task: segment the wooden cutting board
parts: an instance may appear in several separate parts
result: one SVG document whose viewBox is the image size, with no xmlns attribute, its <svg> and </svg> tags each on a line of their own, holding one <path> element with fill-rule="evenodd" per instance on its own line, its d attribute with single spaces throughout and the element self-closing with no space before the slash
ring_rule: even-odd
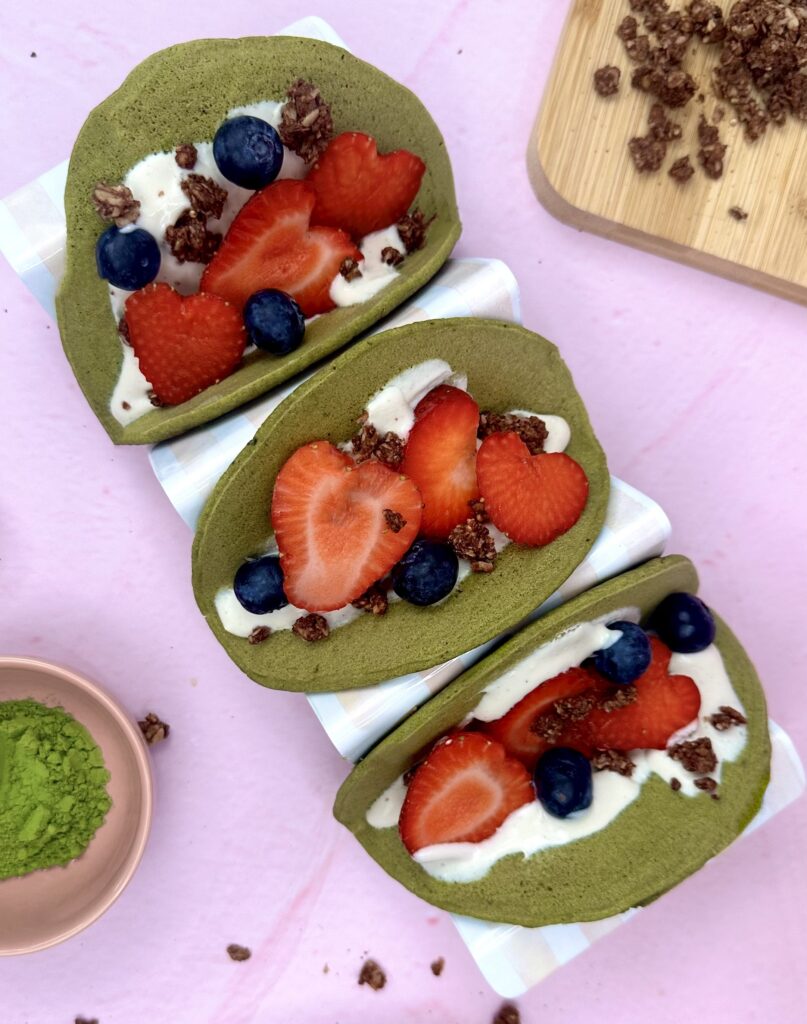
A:
<svg viewBox="0 0 807 1024">
<path fill-rule="evenodd" d="M 755 144 L 746 142 L 730 108 L 714 98 L 710 76 L 720 48 L 694 42 L 684 65 L 698 82 L 705 101 L 693 97 L 684 109 L 669 112 L 683 127 L 683 139 L 670 144 L 664 166 L 658 173 L 638 174 L 626 146 L 632 136 L 645 134 L 652 98 L 630 87 L 631 64 L 614 30 L 629 10 L 628 0 L 573 0 L 529 147 L 528 162 L 532 184 L 541 202 L 556 217 L 573 225 L 764 289 L 807 304 L 807 124 L 790 118 L 784 127 L 771 126 Z M 709 120 L 718 105 L 727 107 L 720 127 L 721 140 L 728 145 L 723 178 L 715 182 L 706 177 L 697 162 L 697 122 L 702 112 Z M 607 63 L 622 68 L 619 93 L 606 99 L 595 94 L 592 82 L 593 71 Z M 688 153 L 697 173 L 682 187 L 666 174 L 673 160 Z M 747 220 L 738 221 L 728 213 L 733 206 L 748 212 Z"/>
</svg>

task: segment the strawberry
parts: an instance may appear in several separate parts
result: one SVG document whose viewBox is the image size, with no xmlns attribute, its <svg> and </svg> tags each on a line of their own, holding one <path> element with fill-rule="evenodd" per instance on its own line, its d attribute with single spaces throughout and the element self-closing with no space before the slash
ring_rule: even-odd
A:
<svg viewBox="0 0 807 1024">
<path fill-rule="evenodd" d="M 422 494 L 424 505 L 421 527 L 422 534 L 433 539 L 446 539 L 454 527 L 470 516 L 468 502 L 478 497 L 476 470 L 476 435 L 479 418 L 479 407 L 466 392 L 449 385 L 441 385 L 427 394 L 415 408 L 415 423 L 409 435 L 401 468 L 415 483 Z"/>
<path fill-rule="evenodd" d="M 384 155 L 378 153 L 375 140 L 370 136 L 356 132 L 348 132 L 335 137 L 309 173 L 307 180 L 316 190 L 317 199 L 311 223 L 341 228 L 359 239 L 372 232 L 396 223 L 404 216 L 418 193 L 426 166 L 420 158 L 404 149 Z"/>
<path fill-rule="evenodd" d="M 183 297 L 165 283 L 153 283 L 129 296 L 124 307 L 130 342 L 139 362 L 140 368 L 151 385 L 158 400 L 165 405 L 179 405 L 232 373 L 240 363 L 245 347 L 245 332 L 240 312 L 228 302 L 214 295 L 198 294 Z"/>
<path fill-rule="evenodd" d="M 570 669 L 542 683 L 524 697 L 501 718 L 484 725 L 483 729 L 486 734 L 503 745 L 509 756 L 517 758 L 531 771 L 541 754 L 553 744 L 546 738 L 533 730 L 532 726 L 541 715 L 551 712 L 554 702 L 566 698 L 604 690 L 607 684 L 595 671 L 580 667 Z M 585 753 L 591 752 L 578 747 Z"/>
<path fill-rule="evenodd" d="M 282 560 L 285 593 L 293 604 L 310 612 L 340 609 L 362 595 L 371 584 L 383 577 L 403 555 L 417 536 L 421 517 L 421 497 L 413 482 L 375 460 L 356 465 L 350 457 L 326 441 L 317 441 L 299 448 L 284 464 L 276 478 L 272 500 L 271 518 Z M 403 515 L 404 525 L 395 532 L 387 524 L 385 509 Z"/>
<path fill-rule="evenodd" d="M 477 476 L 480 492 L 492 522 L 513 541 L 532 546 L 546 545 L 567 531 L 577 522 L 586 504 L 588 493 L 588 481 L 583 469 L 574 459 L 563 453 L 541 453 L 531 455 L 526 445 L 514 432 L 498 432 L 486 437 L 477 453 Z"/>
<path fill-rule="evenodd" d="M 252 196 L 237 215 L 218 250 L 204 271 L 201 282 L 201 290 L 219 295 L 241 308 L 252 294 L 263 289 L 272 288 L 285 292 L 298 302 L 306 318 L 335 308 L 330 295 L 330 286 L 346 257 L 359 261 L 364 258 L 345 232 L 329 227 L 310 227 L 309 223 L 317 195 L 307 182 L 284 179 L 270 184 Z"/>
<path fill-rule="evenodd" d="M 564 745 L 582 748 L 581 743 L 599 749 L 626 751 L 637 749 L 665 749 L 671 736 L 692 722 L 698 716 L 701 700 L 699 689 L 689 676 L 667 674 L 671 652 L 657 637 L 650 637 L 652 660 L 646 672 L 635 682 L 637 699 L 632 703 L 608 712 L 597 706 L 585 720 L 573 724 L 570 735 L 559 741 Z"/>
<path fill-rule="evenodd" d="M 502 746 L 479 733 L 462 732 L 436 745 L 414 774 L 409 784 L 399 820 L 399 829 L 402 841 L 410 853 L 431 845 L 452 842 L 478 842 L 492 835 L 512 812 L 533 800 L 535 795 L 529 773 L 519 762 L 509 757 Z"/>
</svg>

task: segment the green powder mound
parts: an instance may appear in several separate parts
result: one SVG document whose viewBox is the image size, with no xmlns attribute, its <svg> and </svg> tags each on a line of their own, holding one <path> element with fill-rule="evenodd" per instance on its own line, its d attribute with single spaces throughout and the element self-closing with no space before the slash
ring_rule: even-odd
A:
<svg viewBox="0 0 807 1024">
<path fill-rule="evenodd" d="M 362 760 L 339 789 L 334 808 L 335 817 L 350 829 L 370 854 L 389 874 L 427 902 L 456 914 L 531 927 L 601 919 L 650 902 L 702 867 L 740 834 L 758 811 L 769 778 L 771 753 L 765 697 L 756 672 L 738 640 L 717 615 L 716 644 L 748 720 L 746 745 L 737 760 L 724 763 L 718 801 L 706 794 L 684 798 L 656 775 L 645 783 L 639 796 L 606 827 L 591 836 L 526 857 L 516 854 L 502 857 L 481 880 L 454 884 L 431 877 L 407 852 L 396 828 L 377 829 L 367 824 L 366 811 L 394 780 L 420 760 L 437 738 L 470 716 L 486 688 L 535 649 L 575 625 L 635 605 L 644 620 L 668 592 L 698 590 L 698 578 L 692 563 L 679 555 L 654 560 L 594 588 L 537 620 L 457 679 L 408 718 Z"/>
<path fill-rule="evenodd" d="M 66 864 L 83 854 L 112 804 L 106 788 L 109 777 L 101 752 L 86 729 L 61 708 L 52 708 L 31 700 L 0 702 L 0 879 L 24 875 L 36 870 Z"/>
<path fill-rule="evenodd" d="M 461 231 L 450 162 L 441 133 L 424 106 L 410 90 L 337 46 L 302 38 L 276 36 L 191 41 L 157 52 L 136 67 L 117 90 L 91 112 L 78 137 L 71 156 L 65 194 L 67 237 L 65 275 L 55 303 L 62 343 L 77 380 L 98 419 L 116 444 L 148 444 L 182 433 L 246 403 L 340 349 L 422 287 L 448 257 Z M 313 81 L 331 105 L 335 132 L 358 131 L 374 136 L 382 153 L 404 148 L 418 154 L 428 166 L 414 205 L 434 217 L 423 249 L 407 256 L 396 279 L 372 298 L 354 306 L 338 308 L 308 323 L 303 345 L 283 359 L 252 351 L 233 374 L 181 405 L 155 409 L 123 428 L 108 409 L 122 363 L 122 352 L 106 284 L 98 275 L 95 262 L 96 239 L 108 225 L 97 216 L 89 197 L 98 181 L 120 182 L 131 167 L 153 152 L 170 151 L 184 142 L 211 140 L 229 109 L 263 100 L 281 100 L 291 83 L 300 77 Z"/>
</svg>

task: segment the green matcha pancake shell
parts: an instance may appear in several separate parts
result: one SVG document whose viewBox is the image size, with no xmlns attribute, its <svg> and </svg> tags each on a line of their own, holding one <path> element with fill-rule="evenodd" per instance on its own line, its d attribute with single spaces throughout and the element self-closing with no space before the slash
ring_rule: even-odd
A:
<svg viewBox="0 0 807 1024">
<path fill-rule="evenodd" d="M 451 167 L 442 136 L 424 106 L 413 93 L 367 63 L 330 44 L 302 38 L 277 36 L 192 41 L 159 51 L 136 67 L 117 90 L 89 114 L 72 151 L 65 196 L 67 230 L 66 271 L 55 304 L 64 349 L 86 398 L 114 443 L 149 444 L 181 433 L 239 407 L 339 349 L 423 286 L 446 260 L 460 233 Z M 424 248 L 407 256 L 397 278 L 365 303 L 336 309 L 308 323 L 303 345 L 283 358 L 252 351 L 233 374 L 180 405 L 155 409 L 124 427 L 110 414 L 109 405 L 122 363 L 121 346 L 109 300 L 108 284 L 98 276 L 95 260 L 95 241 L 107 226 L 94 210 L 90 197 L 98 181 L 120 182 L 132 167 L 152 152 L 169 151 L 186 142 L 211 140 L 230 109 L 264 100 L 282 101 L 289 86 L 299 77 L 313 81 L 332 108 L 335 133 L 358 131 L 374 136 L 381 153 L 404 148 L 424 159 L 427 169 L 415 203 L 428 218 L 435 214 Z"/>
<path fill-rule="evenodd" d="M 670 785 L 654 774 L 644 782 L 639 796 L 603 830 L 562 846 L 545 849 L 526 859 L 518 853 L 501 858 L 480 881 L 447 883 L 430 876 L 407 852 L 396 828 L 376 829 L 368 824 L 365 815 L 375 800 L 441 736 L 471 713 L 490 684 L 534 650 L 571 627 L 628 606 L 638 607 L 645 618 L 669 592 L 697 590 L 698 580 L 693 564 L 679 555 L 651 561 L 576 598 L 532 624 L 448 686 L 374 748 L 354 770 L 338 792 L 334 816 L 351 830 L 373 858 L 391 875 L 427 902 L 452 912 L 483 919 L 531 927 L 601 919 L 650 902 L 687 877 L 731 843 L 751 821 L 759 807 L 769 778 L 770 746 L 765 698 L 757 674 L 738 640 L 717 616 L 716 644 L 748 720 L 746 744 L 737 760 L 723 763 L 718 801 L 705 792 L 693 797 L 674 792 Z"/>
<path fill-rule="evenodd" d="M 193 584 L 197 603 L 219 641 L 236 664 L 252 679 L 271 688 L 313 692 L 342 690 L 364 686 L 442 663 L 516 626 L 562 584 L 585 556 L 603 527 L 610 484 L 605 457 L 592 429 L 584 406 L 555 345 L 517 325 L 494 321 L 462 318 L 422 322 L 377 334 L 350 348 L 293 392 L 266 421 L 218 483 L 202 513 L 193 548 Z M 569 531 L 541 549 L 507 545 L 491 574 L 471 574 L 441 603 L 423 609 L 403 601 L 392 602 L 383 618 L 367 614 L 333 631 L 327 639 L 310 643 L 283 629 L 256 646 L 224 630 L 213 602 L 219 589 L 232 586 L 235 572 L 245 560 L 264 551 L 271 535 L 270 510 L 274 479 L 285 461 L 304 443 L 322 439 L 338 444 L 356 433 L 356 422 L 370 397 L 401 371 L 435 357 L 446 361 L 455 372 L 468 374 L 468 390 L 481 409 L 499 412 L 522 409 L 565 417 L 572 431 L 566 452 L 584 468 L 589 481 L 588 501 L 580 519 Z"/>
</svg>

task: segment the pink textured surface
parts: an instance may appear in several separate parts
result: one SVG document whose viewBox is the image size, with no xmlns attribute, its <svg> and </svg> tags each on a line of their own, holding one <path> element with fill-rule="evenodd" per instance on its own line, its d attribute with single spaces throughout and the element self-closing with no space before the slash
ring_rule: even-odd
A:
<svg viewBox="0 0 807 1024">
<path fill-rule="evenodd" d="M 1 650 L 59 660 L 102 680 L 135 715 L 153 707 L 175 727 L 169 742 L 154 750 L 158 805 L 152 838 L 140 871 L 120 901 L 88 932 L 57 949 L 0 964 L 2 1024 L 52 1024 L 82 1014 L 104 1023 L 263 1024 L 286 1022 L 487 1022 L 500 1002 L 481 979 L 448 919 L 399 889 L 330 817 L 331 797 L 346 771 L 301 696 L 266 693 L 238 674 L 195 611 L 189 579 L 190 535 L 162 494 L 142 450 L 114 450 L 86 406 L 61 352 L 55 327 L 0 260 L 0 405 L 3 421 L 0 466 Z M 433 1 L 426 19 L 418 0 L 323 2 L 318 11 L 366 58 L 416 90 L 442 126 L 454 163 L 465 230 L 458 253 L 503 257 L 523 285 L 525 323 L 561 345 L 616 472 L 661 501 L 675 525 L 674 548 L 692 556 L 701 569 L 704 593 L 742 636 L 767 686 L 772 713 L 807 751 L 803 669 L 807 655 L 803 617 L 807 554 L 804 453 L 807 358 L 804 309 L 569 229 L 553 221 L 532 198 L 523 161 L 527 139 L 567 4 Z M 712 1022 L 803 1021 L 807 983 L 799 964 L 807 907 L 803 862 L 807 838 L 807 805 L 804 800 L 519 1001 L 524 1022 L 588 1022 L 594 1005 L 604 1020 L 678 1022 L 683 1006 Z M 130 67 L 155 49 L 196 36 L 268 34 L 305 13 L 298 0 L 189 7 L 142 0 L 122 25 L 88 1 L 31 0 L 6 16 L 0 49 L 1 195 L 63 159 L 87 111 L 117 85 Z M 390 981 L 382 993 L 356 987 L 356 975 L 365 949 L 386 967 Z M 232 941 L 252 947 L 249 963 L 231 963 L 223 950 Z M 447 959 L 443 977 L 433 978 L 428 963 L 439 954 Z"/>
</svg>

